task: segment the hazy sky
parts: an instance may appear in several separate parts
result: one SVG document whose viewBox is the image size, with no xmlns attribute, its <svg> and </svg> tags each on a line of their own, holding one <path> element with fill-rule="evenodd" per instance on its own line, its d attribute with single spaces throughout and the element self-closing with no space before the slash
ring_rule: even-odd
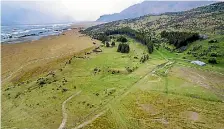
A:
<svg viewBox="0 0 224 129">
<path fill-rule="evenodd" d="M 140 3 L 145 0 L 41 0 L 34 1 L 32 0 L 27 0 L 22 2 L 17 0 L 15 0 L 12 2 L 8 2 L 8 1 L 9 0 L 4 0 L 2 1 L 7 1 L 5 5 L 15 7 L 27 8 L 34 9 L 40 11 L 44 13 L 48 13 L 56 15 L 65 15 L 77 21 L 90 21 L 98 19 L 100 15 L 107 14 L 117 13 L 130 6 L 135 4 Z"/>
<path fill-rule="evenodd" d="M 65 8 L 67 12 L 72 14 L 78 20 L 96 20 L 101 15 L 105 14 L 109 14 L 122 11 L 124 9 L 132 5 L 140 2 L 144 0 L 62 0 L 57 3 L 63 5 L 62 9 L 63 8 Z"/>
<path fill-rule="evenodd" d="M 114 13 L 119 12 L 128 7 L 134 4 L 141 2 L 145 0 L 47 0 L 43 1 L 39 0 L 35 1 L 31 0 L 21 1 L 16 0 L 12 1 L 6 0 L 2 0 L 5 2 L 4 6 L 18 7 L 18 6 L 22 8 L 34 9 L 40 11 L 44 13 L 51 13 L 55 15 L 64 15 L 72 17 L 74 20 L 81 21 L 90 21 L 98 19 L 101 15 Z"/>
</svg>

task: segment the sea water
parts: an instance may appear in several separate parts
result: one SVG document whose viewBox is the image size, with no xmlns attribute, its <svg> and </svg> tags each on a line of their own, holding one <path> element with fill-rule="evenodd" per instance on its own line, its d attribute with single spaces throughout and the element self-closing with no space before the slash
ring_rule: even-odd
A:
<svg viewBox="0 0 224 129">
<path fill-rule="evenodd" d="M 56 24 L 38 25 L 17 25 L 5 26 L 1 26 L 1 43 L 17 43 L 26 41 L 30 41 L 37 40 L 43 37 L 51 35 L 57 35 L 61 33 L 66 30 L 68 30 L 71 25 L 71 23 L 67 23 L 69 24 Z"/>
</svg>

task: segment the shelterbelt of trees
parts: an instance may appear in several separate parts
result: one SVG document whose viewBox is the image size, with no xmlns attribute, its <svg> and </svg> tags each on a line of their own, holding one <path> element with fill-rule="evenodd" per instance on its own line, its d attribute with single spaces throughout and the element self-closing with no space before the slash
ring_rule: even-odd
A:
<svg viewBox="0 0 224 129">
<path fill-rule="evenodd" d="M 147 46 L 149 54 L 150 53 L 154 52 L 153 51 L 153 41 L 151 40 L 151 36 L 148 36 L 148 34 L 143 32 L 139 32 L 128 27 L 122 27 L 124 28 L 120 28 L 112 30 L 107 30 L 103 32 L 99 33 L 96 33 L 92 34 L 92 38 L 99 40 L 103 42 L 109 41 L 109 37 L 107 36 L 119 34 L 122 35 L 126 35 L 134 39 Z M 88 33 L 87 31 L 85 32 L 84 30 L 84 33 Z"/>
<path fill-rule="evenodd" d="M 173 32 L 162 31 L 161 33 L 161 37 L 164 38 L 168 39 L 168 41 L 169 43 L 174 45 L 176 48 L 180 48 L 180 47 L 188 45 L 190 43 L 195 41 L 199 39 L 200 37 L 198 33 L 184 32 L 175 32 L 171 31 Z"/>
<path fill-rule="evenodd" d="M 149 54 L 150 53 L 152 53 L 154 49 L 154 45 L 156 45 L 157 41 L 154 41 L 151 36 L 151 32 L 150 31 L 146 32 L 142 31 L 137 31 L 132 29 L 128 27 L 124 27 L 122 28 L 118 28 L 110 30 L 104 30 L 104 32 L 93 33 L 91 34 L 92 38 L 99 40 L 103 42 L 106 42 L 110 40 L 109 36 L 112 35 L 120 34 L 121 35 L 126 35 L 134 39 L 147 46 Z M 170 44 L 174 45 L 177 49 L 187 45 L 199 39 L 200 37 L 198 33 L 188 32 L 170 31 L 172 32 L 163 31 L 160 33 L 161 37 L 162 38 L 167 39 Z M 88 34 L 88 31 L 84 32 Z"/>
</svg>

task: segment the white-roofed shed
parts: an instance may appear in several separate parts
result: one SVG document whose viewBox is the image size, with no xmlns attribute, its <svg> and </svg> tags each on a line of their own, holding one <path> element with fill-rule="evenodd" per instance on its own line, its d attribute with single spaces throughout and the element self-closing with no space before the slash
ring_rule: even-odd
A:
<svg viewBox="0 0 224 129">
<path fill-rule="evenodd" d="M 201 66 L 205 66 L 207 64 L 201 61 L 196 60 L 198 61 L 196 61 L 191 61 L 192 64 L 200 65 Z"/>
</svg>

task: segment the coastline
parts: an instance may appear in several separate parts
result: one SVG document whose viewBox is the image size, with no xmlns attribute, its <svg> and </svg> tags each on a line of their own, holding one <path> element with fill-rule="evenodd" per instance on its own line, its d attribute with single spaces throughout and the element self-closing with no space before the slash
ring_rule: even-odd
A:
<svg viewBox="0 0 224 129">
<path fill-rule="evenodd" d="M 11 81 L 15 80 L 16 81 L 20 80 L 24 78 L 31 77 L 53 70 L 63 63 L 67 59 L 75 54 L 83 53 L 83 51 L 87 51 L 95 46 L 93 43 L 94 42 L 98 44 L 99 41 L 94 40 L 87 36 L 79 33 L 80 28 L 85 28 L 90 26 L 93 24 L 85 24 L 79 23 L 81 24 L 76 24 L 72 25 L 70 30 L 65 31 L 59 35 L 46 36 L 38 40 L 19 43 L 11 44 L 13 43 L 1 44 L 2 56 L 1 55 L 2 63 L 2 81 Z"/>
<path fill-rule="evenodd" d="M 65 32 L 75 28 L 78 29 L 76 28 L 84 29 L 94 25 L 101 24 L 101 22 L 78 22 L 76 23 L 70 23 L 64 24 L 66 23 L 50 24 L 31 25 L 18 25 L 4 26 L 0 26 L 2 27 L 1 34 L 1 44 L 12 44 L 28 42 L 34 41 L 51 36 L 58 36 Z"/>
</svg>

